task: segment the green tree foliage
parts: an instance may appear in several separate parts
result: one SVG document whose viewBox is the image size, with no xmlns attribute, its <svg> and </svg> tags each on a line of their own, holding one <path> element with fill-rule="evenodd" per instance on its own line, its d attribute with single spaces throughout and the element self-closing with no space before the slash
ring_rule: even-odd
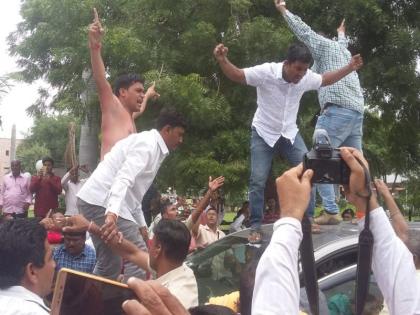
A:
<svg viewBox="0 0 420 315">
<path fill-rule="evenodd" d="M 84 111 L 78 98 L 84 87 L 81 78 L 82 70 L 89 67 L 86 27 L 92 18 L 92 7 L 97 7 L 107 32 L 103 43 L 103 56 L 111 81 L 120 73 L 130 71 L 144 73 L 149 82 L 155 80 L 162 96 L 156 104 L 152 104 L 138 122 L 139 129 L 150 128 L 160 108 L 173 105 L 186 115 L 190 124 L 184 146 L 166 161 L 159 174 L 160 183 L 176 187 L 178 191 L 197 190 L 203 187 L 209 174 L 224 174 L 227 178 L 226 190 L 233 193 L 246 191 L 249 165 L 249 127 L 255 108 L 255 89 L 232 83 L 223 76 L 211 53 L 216 43 L 222 42 L 229 47 L 229 59 L 240 67 L 281 60 L 293 36 L 274 7 L 272 0 L 130 0 L 79 0 L 23 0 L 21 12 L 23 19 L 16 32 L 9 36 L 10 51 L 18 56 L 23 78 L 30 82 L 43 76 L 58 92 L 51 105 L 52 109 L 67 110 L 79 116 Z M 335 1 L 331 0 L 301 0 L 288 2 L 289 9 L 299 15 L 317 31 L 322 31 L 332 37 L 342 18 L 346 18 L 347 30 L 353 41 L 352 50 L 362 54 L 366 65 L 360 73 L 368 105 L 374 112 L 373 117 L 368 116 L 365 131 L 366 150 L 377 165 L 378 174 L 385 169 L 390 172 L 405 173 L 419 162 L 419 76 L 415 69 L 420 47 L 419 24 L 420 1 L 366 0 Z M 319 108 L 314 92 L 303 99 L 298 123 L 309 147 L 313 130 L 310 120 Z M 276 162 L 274 174 L 285 167 Z"/>
<path fill-rule="evenodd" d="M 33 127 L 32 127 L 29 135 L 25 139 L 24 143 L 20 145 L 17 153 L 17 157 L 21 151 L 30 164 L 34 164 L 38 160 L 47 155 L 51 156 L 55 162 L 55 167 L 64 167 L 64 155 L 68 139 L 68 127 L 70 122 L 75 121 L 72 117 L 62 115 L 60 116 L 41 116 L 35 118 Z M 77 127 L 78 132 L 76 134 L 76 141 L 78 141 L 80 128 Z M 28 160 L 28 159 L 33 157 L 36 160 Z M 78 125 L 77 120 L 75 125 Z M 43 153 L 43 155 L 36 155 L 39 154 Z"/>
<path fill-rule="evenodd" d="M 23 170 L 32 174 L 36 174 L 36 170 L 35 165 L 37 161 L 42 159 L 45 156 L 50 156 L 50 152 L 48 148 L 43 144 L 35 143 L 28 145 L 25 140 L 22 144 L 18 146 L 16 154 L 17 159 L 21 160 Z"/>
</svg>

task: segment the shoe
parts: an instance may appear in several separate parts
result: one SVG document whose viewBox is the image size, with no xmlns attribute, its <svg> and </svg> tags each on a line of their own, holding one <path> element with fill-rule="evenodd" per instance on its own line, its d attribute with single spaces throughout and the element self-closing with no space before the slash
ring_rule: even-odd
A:
<svg viewBox="0 0 420 315">
<path fill-rule="evenodd" d="M 336 225 L 340 223 L 341 221 L 340 215 L 338 214 L 330 214 L 324 211 L 323 214 L 313 219 L 316 224 L 323 225 Z"/>
</svg>

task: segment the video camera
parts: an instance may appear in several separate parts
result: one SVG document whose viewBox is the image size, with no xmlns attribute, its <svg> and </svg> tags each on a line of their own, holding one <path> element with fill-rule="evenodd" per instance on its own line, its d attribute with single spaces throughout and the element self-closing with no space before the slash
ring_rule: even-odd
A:
<svg viewBox="0 0 420 315">
<path fill-rule="evenodd" d="M 332 148 L 328 134 L 325 129 L 316 129 L 314 135 L 314 143 L 313 147 L 304 157 L 304 169 L 313 169 L 314 173 L 312 179 L 312 183 L 325 184 L 348 184 L 350 177 L 350 169 L 341 157 L 340 150 L 336 148 Z"/>
</svg>

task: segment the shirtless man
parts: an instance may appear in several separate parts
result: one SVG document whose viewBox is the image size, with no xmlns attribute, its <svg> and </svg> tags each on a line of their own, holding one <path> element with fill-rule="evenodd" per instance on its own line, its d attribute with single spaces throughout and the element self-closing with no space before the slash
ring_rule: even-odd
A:
<svg viewBox="0 0 420 315">
<path fill-rule="evenodd" d="M 155 90 L 155 83 L 144 94 L 144 79 L 135 74 L 128 74 L 120 76 L 116 79 L 114 93 L 109 83 L 106 79 L 105 67 L 101 56 L 102 38 L 104 32 L 96 9 L 94 9 L 94 19 L 93 23 L 89 25 L 89 44 L 93 77 L 95 81 L 99 97 L 102 115 L 101 131 L 102 133 L 101 152 L 100 156 L 102 161 L 105 154 L 111 150 L 115 143 L 131 134 L 136 132 L 136 128 L 134 120 L 142 114 L 146 108 L 147 100 L 159 97 L 159 95 Z"/>
</svg>

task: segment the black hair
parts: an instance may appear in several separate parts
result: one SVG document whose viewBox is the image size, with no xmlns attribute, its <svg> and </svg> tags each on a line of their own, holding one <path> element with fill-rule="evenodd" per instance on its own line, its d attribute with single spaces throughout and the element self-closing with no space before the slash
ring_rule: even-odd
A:
<svg viewBox="0 0 420 315">
<path fill-rule="evenodd" d="M 160 201 L 159 210 L 159 211 L 162 216 L 162 218 L 165 213 L 168 207 L 172 205 L 172 202 L 168 199 L 163 199 Z"/>
<path fill-rule="evenodd" d="M 138 82 L 144 85 L 145 81 L 143 77 L 137 74 L 123 74 L 119 76 L 118 76 L 114 84 L 114 93 L 117 97 L 121 94 L 119 92 L 120 88 L 127 89 L 133 84 Z"/>
<path fill-rule="evenodd" d="M 236 314 L 233 310 L 225 306 L 208 304 L 206 305 L 202 305 L 194 307 L 193 307 L 188 310 L 191 315 L 234 315 Z"/>
<path fill-rule="evenodd" d="M 296 42 L 289 46 L 286 57 L 286 59 L 289 63 L 293 63 L 297 61 L 301 62 L 310 66 L 312 66 L 314 61 L 311 53 L 308 47 L 302 43 L 300 42 Z"/>
<path fill-rule="evenodd" d="M 64 236 L 77 237 L 81 237 L 86 238 L 86 232 L 62 232 L 63 237 Z"/>
<path fill-rule="evenodd" d="M 344 210 L 341 215 L 343 219 L 345 214 L 350 214 L 352 217 L 353 219 L 355 215 L 355 212 L 350 208 L 348 208 Z"/>
<path fill-rule="evenodd" d="M 54 165 L 54 161 L 50 156 L 46 156 L 42 158 L 42 162 L 44 165 L 44 163 L 49 161 L 49 163 L 50 161 L 52 165 Z"/>
<path fill-rule="evenodd" d="M 191 235 L 190 232 L 184 223 L 174 220 L 162 219 L 155 227 L 153 231 L 156 239 L 161 245 L 166 257 L 170 260 L 176 263 L 182 263 L 185 259 L 188 253 L 189 248 L 191 239 Z"/>
<path fill-rule="evenodd" d="M 181 127 L 185 129 L 186 129 L 187 126 L 185 118 L 182 115 L 171 108 L 165 108 L 161 110 L 161 111 L 158 118 L 157 117 L 156 127 L 159 131 L 163 128 L 168 125 L 173 128 L 176 127 Z"/>
<path fill-rule="evenodd" d="M 45 228 L 41 225 L 37 219 L 16 219 L 3 222 L 0 226 L 0 289 L 6 289 L 12 286 L 20 285 L 24 277 L 26 266 L 30 263 L 39 268 L 44 267 L 44 260 L 46 252 L 45 243 L 47 235 Z"/>
</svg>

